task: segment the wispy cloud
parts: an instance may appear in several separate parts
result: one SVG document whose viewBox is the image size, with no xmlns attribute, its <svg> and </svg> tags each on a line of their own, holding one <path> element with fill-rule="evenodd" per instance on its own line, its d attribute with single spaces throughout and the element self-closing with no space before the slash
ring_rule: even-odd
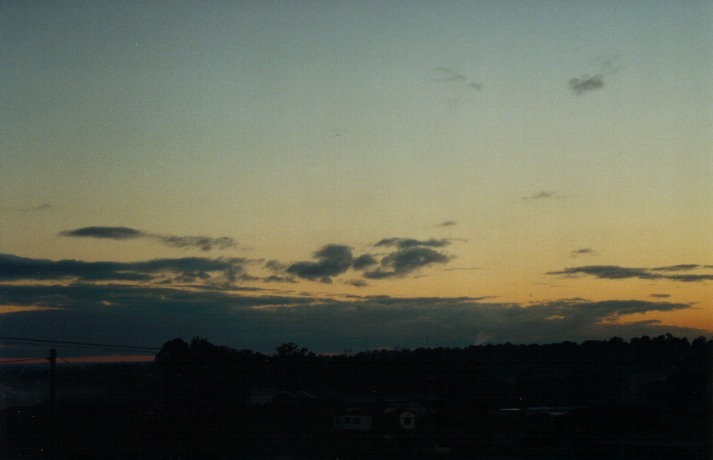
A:
<svg viewBox="0 0 713 460">
<path fill-rule="evenodd" d="M 571 251 L 570 255 L 571 257 L 588 256 L 596 255 L 596 251 L 590 248 L 581 248 Z"/>
<path fill-rule="evenodd" d="M 618 72 L 622 68 L 615 65 L 615 60 L 617 60 L 618 56 L 611 56 L 603 59 L 599 66 L 601 71 L 591 76 L 586 74 L 569 79 L 569 86 L 575 94 L 580 95 L 586 92 L 600 89 L 604 87 L 604 76 Z"/>
<path fill-rule="evenodd" d="M 393 237 L 391 238 L 386 238 L 381 240 L 374 245 L 376 247 L 394 246 L 403 249 L 417 246 L 432 247 L 438 247 L 438 248 L 447 246 L 451 244 L 451 239 L 436 239 L 432 238 L 427 240 L 419 240 L 408 238 Z"/>
<path fill-rule="evenodd" d="M 222 250 L 237 246 L 237 243 L 231 237 L 222 237 L 216 238 L 205 236 L 184 236 L 168 235 L 151 233 L 127 227 L 90 226 L 76 229 L 59 232 L 59 236 L 79 238 L 93 238 L 119 240 L 124 240 L 141 238 L 157 240 L 163 244 L 168 246 L 180 248 L 197 248 L 203 251 L 208 251 L 214 249 Z"/>
<path fill-rule="evenodd" d="M 585 92 L 595 90 L 604 87 L 603 74 L 598 74 L 592 76 L 584 75 L 583 76 L 570 79 L 569 84 L 570 88 L 577 94 L 581 94 Z"/>
<path fill-rule="evenodd" d="M 550 200 L 548 199 L 562 199 L 567 198 L 560 194 L 555 190 L 541 190 L 543 191 L 536 192 L 529 196 L 523 197 L 522 200 L 525 201 Z"/>
<path fill-rule="evenodd" d="M 448 220 L 440 223 L 436 226 L 443 227 L 447 227 L 454 226 L 458 224 L 456 221 L 452 220 Z"/>
<path fill-rule="evenodd" d="M 471 89 L 478 90 L 482 89 L 482 85 L 475 81 L 471 80 L 464 74 L 459 71 L 449 67 L 436 67 L 432 70 L 437 76 L 432 78 L 431 81 L 442 83 L 458 83 L 467 82 L 466 87 Z"/>
<path fill-rule="evenodd" d="M 465 75 L 451 68 L 445 67 L 436 67 L 432 70 L 440 76 L 432 78 L 433 81 L 444 82 L 456 82 L 463 81 L 467 79 Z"/>
<path fill-rule="evenodd" d="M 364 287 L 369 286 L 367 282 L 361 279 L 349 279 L 344 282 L 345 284 L 350 285 L 356 287 Z"/>
<path fill-rule="evenodd" d="M 642 268 L 623 267 L 612 265 L 596 265 L 573 267 L 569 267 L 559 271 L 548 272 L 545 274 L 569 277 L 581 275 L 587 275 L 602 279 L 629 279 L 633 278 L 655 280 L 666 280 L 682 282 L 697 282 L 713 280 L 713 274 L 710 266 L 691 264 L 685 264 L 668 267 Z M 696 272 L 694 273 L 680 273 L 682 272 Z"/>
<path fill-rule="evenodd" d="M 150 236 L 157 239 L 165 245 L 180 248 L 198 248 L 204 251 L 208 251 L 214 249 L 222 250 L 237 246 L 236 241 L 229 237 L 220 237 L 216 238 L 204 236 L 183 236 L 161 235 L 152 235 Z"/>
</svg>

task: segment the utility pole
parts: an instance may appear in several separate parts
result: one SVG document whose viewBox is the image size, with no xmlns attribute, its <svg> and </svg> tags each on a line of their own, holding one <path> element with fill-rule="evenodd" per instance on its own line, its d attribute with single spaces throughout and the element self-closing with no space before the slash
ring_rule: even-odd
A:
<svg viewBox="0 0 713 460">
<path fill-rule="evenodd" d="M 56 430 L 57 426 L 56 421 L 56 362 L 57 354 L 56 349 L 50 349 L 48 358 L 49 362 L 49 387 L 48 385 L 49 396 L 48 400 L 49 406 L 49 415 L 48 440 L 49 442 L 47 447 L 48 451 L 48 458 L 54 458 L 56 442 Z"/>
</svg>

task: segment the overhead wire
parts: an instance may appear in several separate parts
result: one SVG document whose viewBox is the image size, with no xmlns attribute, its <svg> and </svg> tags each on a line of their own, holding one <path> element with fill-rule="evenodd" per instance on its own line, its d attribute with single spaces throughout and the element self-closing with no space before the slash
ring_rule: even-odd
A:
<svg viewBox="0 0 713 460">
<path fill-rule="evenodd" d="M 85 349 L 91 349 L 122 350 L 147 351 L 156 352 L 161 348 L 121 344 L 112 344 L 85 342 L 65 341 L 53 340 L 37 339 L 18 337 L 0 337 L 0 343 L 7 343 L 12 344 L 41 346 L 56 345 L 60 345 L 66 347 Z"/>
<path fill-rule="evenodd" d="M 48 358 L 44 357 L 36 357 L 32 358 L 26 358 L 20 359 L 4 360 L 0 361 L 0 364 L 8 364 L 25 362 L 32 361 L 45 360 Z"/>
</svg>

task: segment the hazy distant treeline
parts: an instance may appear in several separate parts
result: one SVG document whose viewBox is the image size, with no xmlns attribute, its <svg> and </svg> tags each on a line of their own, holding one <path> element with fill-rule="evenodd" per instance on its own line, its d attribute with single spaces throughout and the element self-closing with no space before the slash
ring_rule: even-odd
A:
<svg viewBox="0 0 713 460">
<path fill-rule="evenodd" d="M 616 337 L 606 341 L 567 342 L 543 345 L 515 345 L 511 344 L 471 346 L 464 348 L 423 348 L 396 351 L 380 350 L 332 356 L 317 355 L 292 343 L 279 345 L 274 356 L 216 346 L 203 339 L 195 338 L 189 344 L 179 339 L 166 343 L 156 357 L 156 365 L 165 375 L 184 382 L 207 380 L 223 382 L 232 388 L 275 387 L 279 389 L 330 389 L 341 393 L 378 392 L 431 392 L 450 398 L 469 396 L 474 404 L 491 407 L 510 403 L 527 404 L 575 404 L 616 401 L 626 399 L 679 403 L 709 398 L 713 361 L 713 340 L 699 337 L 691 341 L 668 334 L 652 338 L 646 336 L 625 341 Z"/>
</svg>

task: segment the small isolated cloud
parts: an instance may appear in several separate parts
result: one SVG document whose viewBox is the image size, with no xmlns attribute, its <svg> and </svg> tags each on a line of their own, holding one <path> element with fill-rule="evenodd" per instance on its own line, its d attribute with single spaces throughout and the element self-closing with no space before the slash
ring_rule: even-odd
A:
<svg viewBox="0 0 713 460">
<path fill-rule="evenodd" d="M 438 224 L 439 227 L 448 227 L 457 225 L 457 222 L 452 220 L 447 220 L 449 221 L 445 221 Z"/>
<path fill-rule="evenodd" d="M 106 227 L 93 226 L 70 230 L 59 232 L 59 236 L 83 238 L 87 237 L 92 238 L 110 239 L 119 240 L 147 237 L 149 236 L 145 233 L 138 230 L 126 227 Z"/>
<path fill-rule="evenodd" d="M 653 293 L 649 295 L 651 296 L 649 297 L 658 298 L 669 298 L 672 296 L 668 294 L 657 293 Z"/>
<path fill-rule="evenodd" d="M 561 199 L 566 197 L 561 195 L 555 190 L 547 191 L 549 190 L 543 190 L 522 198 L 523 201 L 533 201 L 555 199 Z"/>
<path fill-rule="evenodd" d="M 668 267 L 646 268 L 639 268 L 625 267 L 610 265 L 596 265 L 575 267 L 571 267 L 558 271 L 547 272 L 546 274 L 570 277 L 581 275 L 593 276 L 600 279 L 630 279 L 635 278 L 653 280 L 666 280 L 682 282 L 697 282 L 713 280 L 713 273 L 710 273 L 710 268 L 706 266 L 691 264 L 684 264 Z M 696 272 L 694 273 L 680 273 L 683 271 Z"/>
<path fill-rule="evenodd" d="M 585 92 L 595 90 L 604 87 L 603 74 L 598 74 L 592 76 L 584 75 L 580 77 L 570 79 L 569 84 L 570 88 L 577 94 L 581 94 Z"/>
<path fill-rule="evenodd" d="M 578 77 L 571 78 L 569 82 L 569 86 L 575 94 L 580 95 L 586 92 L 600 89 L 604 87 L 604 76 L 618 72 L 622 68 L 615 65 L 615 60 L 617 60 L 618 56 L 611 56 L 603 59 L 599 65 L 600 71 L 592 76 L 585 74 Z"/>
<path fill-rule="evenodd" d="M 595 255 L 596 253 L 593 249 L 589 248 L 580 248 L 575 250 L 571 251 L 571 256 L 573 257 L 591 255 Z"/>
<path fill-rule="evenodd" d="M 349 279 L 351 280 L 347 280 L 343 283 L 356 287 L 364 287 L 369 286 L 367 282 L 361 279 Z"/>
<path fill-rule="evenodd" d="M 76 229 L 59 232 L 59 236 L 79 238 L 94 238 L 118 240 L 122 240 L 142 238 L 156 240 L 167 246 L 182 248 L 197 248 L 203 251 L 208 251 L 214 249 L 222 250 L 237 246 L 236 242 L 232 238 L 226 237 L 215 238 L 206 236 L 185 236 L 167 235 L 150 233 L 127 227 L 90 226 Z"/>
<path fill-rule="evenodd" d="M 333 276 L 339 275 L 345 272 L 351 267 L 354 260 L 350 246 L 334 244 L 328 244 L 313 254 L 316 261 L 303 261 L 292 264 L 287 268 L 287 272 L 298 277 L 310 280 L 314 280 L 326 283 L 330 283 Z"/>
</svg>

